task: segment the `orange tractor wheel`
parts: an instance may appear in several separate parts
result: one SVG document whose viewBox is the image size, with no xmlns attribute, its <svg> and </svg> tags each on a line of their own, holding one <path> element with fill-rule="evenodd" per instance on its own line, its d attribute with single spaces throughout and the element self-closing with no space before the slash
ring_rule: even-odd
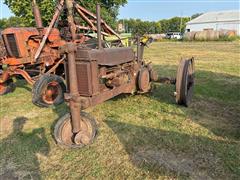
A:
<svg viewBox="0 0 240 180">
<path fill-rule="evenodd" d="M 33 86 L 32 93 L 32 102 L 36 105 L 40 107 L 48 107 L 54 105 L 58 105 L 64 102 L 64 94 L 66 91 L 66 87 L 64 81 L 61 77 L 56 75 L 51 74 L 49 75 L 44 75 L 37 80 Z"/>
</svg>

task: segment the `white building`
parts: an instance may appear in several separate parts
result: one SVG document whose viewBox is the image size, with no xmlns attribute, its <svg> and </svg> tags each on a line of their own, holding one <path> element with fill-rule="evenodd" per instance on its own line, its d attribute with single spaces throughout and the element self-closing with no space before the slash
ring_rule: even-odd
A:
<svg viewBox="0 0 240 180">
<path fill-rule="evenodd" d="M 198 31 L 209 30 L 218 30 L 216 31 L 225 30 L 231 30 L 236 31 L 237 35 L 240 36 L 240 11 L 236 10 L 227 10 L 229 11 L 210 12 L 203 14 L 196 18 L 188 22 L 186 28 L 186 32 Z"/>
</svg>

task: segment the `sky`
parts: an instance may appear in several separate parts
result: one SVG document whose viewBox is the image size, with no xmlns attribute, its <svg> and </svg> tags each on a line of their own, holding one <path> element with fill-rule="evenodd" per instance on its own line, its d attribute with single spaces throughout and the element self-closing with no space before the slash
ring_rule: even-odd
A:
<svg viewBox="0 0 240 180">
<path fill-rule="evenodd" d="M 196 13 L 202 13 L 211 11 L 230 10 L 240 10 L 239 0 L 128 0 L 128 4 L 123 7 L 121 7 L 118 18 L 120 19 L 125 18 L 129 19 L 130 18 L 138 18 L 143 20 L 156 21 L 166 18 L 170 18 L 176 16 L 190 16 Z M 9 16 L 13 15 L 7 6 L 3 4 L 3 0 L 0 0 L 0 18 L 11 17 Z"/>
</svg>

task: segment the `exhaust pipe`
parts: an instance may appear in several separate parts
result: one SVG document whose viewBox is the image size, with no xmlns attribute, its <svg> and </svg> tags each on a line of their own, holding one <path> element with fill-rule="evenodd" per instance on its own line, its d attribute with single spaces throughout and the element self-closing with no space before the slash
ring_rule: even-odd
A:
<svg viewBox="0 0 240 180">
<path fill-rule="evenodd" d="M 98 45 L 98 49 L 102 49 L 101 33 L 101 10 L 100 5 L 101 4 L 97 3 L 96 8 L 97 22 L 97 33 Z"/>
<path fill-rule="evenodd" d="M 34 19 L 35 17 L 36 26 L 38 29 L 42 29 L 43 27 L 43 25 L 40 12 L 39 7 L 36 2 L 36 0 L 33 0 L 32 4 Z"/>
</svg>

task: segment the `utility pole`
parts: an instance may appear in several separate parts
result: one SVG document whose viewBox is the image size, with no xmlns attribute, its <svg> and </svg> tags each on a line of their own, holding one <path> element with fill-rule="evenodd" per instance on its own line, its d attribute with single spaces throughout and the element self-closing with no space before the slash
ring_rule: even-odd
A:
<svg viewBox="0 0 240 180">
<path fill-rule="evenodd" d="M 179 32 L 181 33 L 182 29 L 182 19 L 183 13 L 181 11 L 181 17 L 180 24 L 180 28 Z"/>
</svg>

